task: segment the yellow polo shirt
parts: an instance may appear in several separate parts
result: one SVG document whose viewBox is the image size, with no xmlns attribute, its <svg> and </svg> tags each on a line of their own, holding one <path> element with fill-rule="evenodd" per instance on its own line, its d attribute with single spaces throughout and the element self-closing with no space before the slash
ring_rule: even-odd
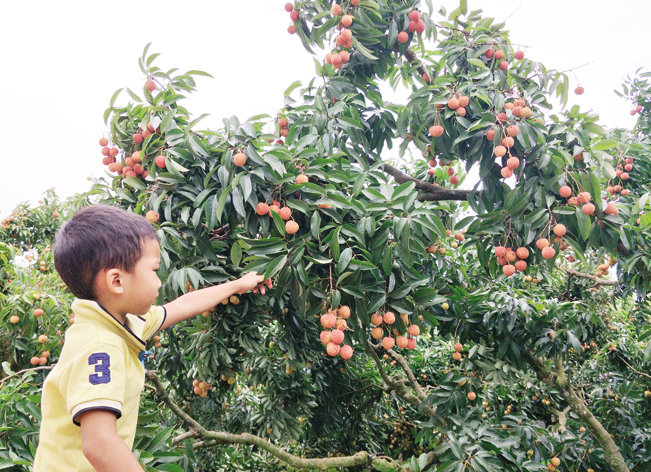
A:
<svg viewBox="0 0 651 472">
<path fill-rule="evenodd" d="M 117 420 L 117 432 L 130 449 L 133 445 L 137 424 L 140 397 L 144 384 L 144 367 L 137 355 L 146 349 L 145 341 L 152 337 L 161 327 L 166 317 L 165 307 L 155 306 L 144 316 L 128 315 L 124 326 L 97 302 L 77 299 L 71 305 L 76 320 L 66 333 L 64 346 L 58 363 L 45 379 L 42 397 L 42 419 L 39 442 L 34 463 L 34 472 L 90 472 L 95 471 L 82 452 L 81 433 L 76 417 L 87 410 L 100 409 L 115 412 Z"/>
</svg>

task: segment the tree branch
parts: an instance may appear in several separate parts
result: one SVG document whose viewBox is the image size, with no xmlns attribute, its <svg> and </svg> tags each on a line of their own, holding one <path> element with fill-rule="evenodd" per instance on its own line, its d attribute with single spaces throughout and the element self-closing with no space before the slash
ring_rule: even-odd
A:
<svg viewBox="0 0 651 472">
<path fill-rule="evenodd" d="M 53 364 L 49 366 L 42 366 L 31 368 L 21 370 L 5 377 L 0 380 L 0 387 L 7 380 L 11 378 L 15 377 L 21 374 L 31 371 L 50 370 L 54 368 L 57 364 Z"/>
<path fill-rule="evenodd" d="M 402 381 L 392 380 L 386 373 L 376 352 L 375 351 L 380 349 L 380 346 L 375 346 L 371 343 L 367 341 L 366 350 L 373 358 L 377 366 L 383 381 L 403 399 L 417 408 L 421 408 L 422 403 L 426 397 L 422 398 L 422 399 L 411 393 Z M 432 417 L 434 416 L 436 409 L 426 406 L 421 409 L 427 416 Z M 408 380 L 407 383 L 411 383 Z"/>
<path fill-rule="evenodd" d="M 407 182 L 414 182 L 417 189 L 427 192 L 427 195 L 423 195 L 419 200 L 437 201 L 444 200 L 458 200 L 463 201 L 467 200 L 468 195 L 473 192 L 470 190 L 462 190 L 441 188 L 432 184 L 409 176 L 389 164 L 385 164 L 382 169 L 394 178 L 397 183 L 401 184 Z"/>
<path fill-rule="evenodd" d="M 254 445 L 268 452 L 282 461 L 295 468 L 309 468 L 323 470 L 341 467 L 351 467 L 365 465 L 395 467 L 394 463 L 378 457 L 374 457 L 365 451 L 361 451 L 351 456 L 343 457 L 304 459 L 288 453 L 279 447 L 272 444 L 268 441 L 255 435 L 244 433 L 238 435 L 227 433 L 207 430 L 198 422 L 186 413 L 171 399 L 162 383 L 154 372 L 146 370 L 146 374 L 155 386 L 156 392 L 174 413 L 186 422 L 194 426 L 194 430 L 176 437 L 175 440 L 180 438 L 199 437 L 204 440 L 195 444 L 195 447 L 206 447 L 219 444 L 243 444 Z"/>
<path fill-rule="evenodd" d="M 604 280 L 596 276 L 580 272 L 572 269 L 567 269 L 559 266 L 555 266 L 559 269 L 568 275 L 573 276 L 585 278 L 592 280 L 595 284 L 595 286 L 602 285 L 616 285 L 620 282 L 609 280 Z"/>
<path fill-rule="evenodd" d="M 523 352 L 525 360 L 537 374 L 538 379 L 555 388 L 561 393 L 566 401 L 582 422 L 586 425 L 588 429 L 603 449 L 605 459 L 614 472 L 630 472 L 616 444 L 608 432 L 603 426 L 588 409 L 584 401 L 575 391 L 566 375 L 561 357 L 557 356 L 554 360 L 555 368 L 555 372 L 548 369 L 540 359 L 525 349 Z"/>
</svg>

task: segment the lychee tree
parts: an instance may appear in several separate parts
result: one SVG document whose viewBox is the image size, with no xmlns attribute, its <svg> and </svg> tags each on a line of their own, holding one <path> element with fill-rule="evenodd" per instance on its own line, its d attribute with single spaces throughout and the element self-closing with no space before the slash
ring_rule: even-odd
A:
<svg viewBox="0 0 651 472">
<path fill-rule="evenodd" d="M 317 1 L 288 4 L 290 28 L 311 54 L 317 51 L 317 76 L 306 85 L 295 82 L 285 92 L 285 107 L 275 116 L 225 119 L 222 130 L 201 130 L 195 117 L 179 103 L 206 72 L 161 71 L 146 47 L 139 63 L 146 81 L 138 93 L 128 90 L 129 104 L 117 105 L 121 90 L 113 95 L 103 117 L 110 130 L 99 142 L 109 178 L 98 178 L 91 194 L 146 216 L 157 227 L 161 246 L 162 302 L 199 287 L 222 282 L 254 270 L 274 280 L 274 289 L 263 295 L 242 295 L 160 336 L 152 366 L 151 384 L 182 422 L 171 442 L 187 459 L 221 470 L 214 444 L 252 444 L 294 468 L 356 467 L 360 470 L 454 470 L 468 466 L 476 470 L 555 470 L 558 460 L 578 465 L 578 470 L 638 470 L 651 459 L 648 434 L 620 425 L 650 415 L 643 374 L 648 368 L 650 257 L 651 161 L 643 123 L 648 123 L 648 84 L 642 75 L 626 91 L 640 116 L 638 130 L 606 130 L 595 115 L 569 105 L 569 76 L 543 66 L 512 46 L 504 26 L 469 10 L 465 1 L 438 20 L 417 1 L 384 2 L 350 0 L 338 3 Z M 380 82 L 407 89 L 409 96 L 401 105 L 383 99 Z M 305 440 L 310 451 L 288 444 L 293 439 Z M 555 100 L 563 111 L 549 114 Z M 608 416 L 608 407 L 627 412 Z"/>
<path fill-rule="evenodd" d="M 438 23 L 416 3 L 344 2 L 340 5 L 318 1 L 292 6 L 290 33 L 296 32 L 308 50 L 324 49 L 316 78 L 304 87 L 295 82 L 286 92 L 286 107 L 276 116 L 256 116 L 244 123 L 232 116 L 220 131 L 193 131 L 205 114 L 195 119 L 177 103 L 185 91 L 193 91 L 198 70 L 172 76 L 151 65 L 156 55 L 143 54 L 140 63 L 149 85 L 126 107 L 114 107 L 117 92 L 104 116 L 112 130 L 102 151 L 109 170 L 118 173 L 106 190 L 113 200 L 138 212 L 150 212 L 160 228 L 165 298 L 254 269 L 275 280 L 275 290 L 265 298 L 245 297 L 182 329 L 193 338 L 190 344 L 174 333 L 159 362 L 176 374 L 182 354 L 195 377 L 226 388 L 248 367 L 252 385 L 264 385 L 265 393 L 281 403 L 281 413 L 272 404 L 261 408 L 252 421 L 259 435 L 278 439 L 298 434 L 300 406 L 315 401 L 311 370 L 295 376 L 322 340 L 321 354 L 339 359 L 366 354 L 376 362 L 384 385 L 432 419 L 438 410 L 448 411 L 423 389 L 396 348 L 408 352 L 422 330 L 436 328 L 438 333 L 475 346 L 461 359 L 478 369 L 477 352 L 514 369 L 533 369 L 540 380 L 556 390 L 597 439 L 613 470 L 629 470 L 615 443 L 575 393 L 565 361 L 570 348 L 578 352 L 590 333 L 590 320 L 565 304 L 540 306 L 508 293 L 496 304 L 476 284 L 479 273 L 460 266 L 455 276 L 442 277 L 460 243 L 476 259 L 488 280 L 503 276 L 553 285 L 554 277 L 587 278 L 597 288 L 615 284 L 604 278 L 616 261 L 621 287 L 642 300 L 649 285 L 648 222 L 639 205 L 648 191 L 649 157 L 635 133 L 601 128 L 594 113 L 582 113 L 577 106 L 548 116 L 553 99 L 568 104 L 570 85 L 567 75 L 548 69 L 511 47 L 504 26 L 467 9 L 465 2 Z M 272 317 L 279 325 L 274 346 L 287 355 L 275 367 L 290 377 L 279 381 L 264 366 L 270 362 L 258 328 Z M 378 81 L 407 86 L 411 93 L 404 106 L 384 102 Z M 396 382 L 383 372 L 380 354 L 386 353 L 405 369 L 408 383 Z M 559 252 L 568 250 L 572 259 L 599 266 L 589 275 L 560 261 Z M 474 168 L 480 178 L 470 191 L 456 189 Z M 353 455 L 336 464 L 351 466 L 367 459 Z M 465 387 L 473 390 L 481 384 L 470 380 Z M 284 393 L 288 382 L 300 387 Z M 454 300 L 448 311 L 440 305 Z"/>
</svg>

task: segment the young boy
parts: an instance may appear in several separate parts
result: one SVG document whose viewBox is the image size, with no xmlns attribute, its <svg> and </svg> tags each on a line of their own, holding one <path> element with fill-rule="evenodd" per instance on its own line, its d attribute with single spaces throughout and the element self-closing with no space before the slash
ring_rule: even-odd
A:
<svg viewBox="0 0 651 472">
<path fill-rule="evenodd" d="M 97 205 L 83 209 L 61 228 L 56 238 L 54 253 L 56 270 L 77 299 L 71 304 L 76 323 L 67 330 L 65 343 L 58 363 L 48 376 L 43 389 L 40 440 L 35 459 L 34 472 L 79 472 L 83 471 L 114 472 L 143 471 L 131 450 L 135 436 L 140 396 L 144 383 L 143 359 L 147 340 L 157 332 L 212 308 L 231 295 L 251 291 L 264 293 L 263 277 L 252 272 L 234 281 L 188 293 L 163 306 L 153 306 L 161 284 L 156 272 L 160 265 L 158 240 L 154 227 L 143 217 L 111 206 Z M 271 288 L 269 279 L 265 284 Z"/>
</svg>

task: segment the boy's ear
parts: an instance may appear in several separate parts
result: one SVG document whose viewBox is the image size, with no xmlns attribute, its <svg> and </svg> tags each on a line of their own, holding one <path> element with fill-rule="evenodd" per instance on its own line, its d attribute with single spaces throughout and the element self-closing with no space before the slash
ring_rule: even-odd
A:
<svg viewBox="0 0 651 472">
<path fill-rule="evenodd" d="M 124 288 L 122 282 L 122 271 L 116 268 L 105 271 L 103 275 L 100 279 L 100 283 L 104 285 L 104 287 L 109 293 L 116 294 L 123 294 Z"/>
</svg>

